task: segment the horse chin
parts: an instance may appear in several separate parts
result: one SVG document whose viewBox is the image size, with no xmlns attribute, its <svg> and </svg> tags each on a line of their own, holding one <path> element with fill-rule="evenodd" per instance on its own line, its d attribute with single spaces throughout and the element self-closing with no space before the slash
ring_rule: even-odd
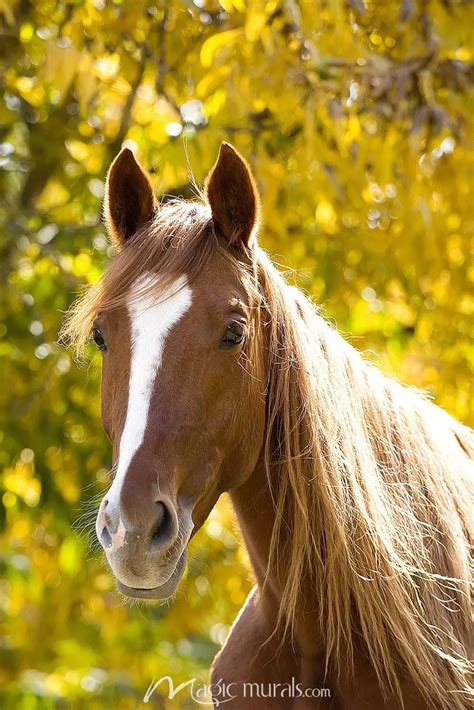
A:
<svg viewBox="0 0 474 710">
<path fill-rule="evenodd" d="M 118 590 L 126 597 L 153 600 L 165 600 L 172 596 L 176 590 L 185 568 L 186 562 L 186 550 L 181 555 L 173 572 L 166 582 L 159 586 L 152 588 L 147 588 L 131 587 L 126 585 L 116 578 L 116 585 Z"/>
</svg>

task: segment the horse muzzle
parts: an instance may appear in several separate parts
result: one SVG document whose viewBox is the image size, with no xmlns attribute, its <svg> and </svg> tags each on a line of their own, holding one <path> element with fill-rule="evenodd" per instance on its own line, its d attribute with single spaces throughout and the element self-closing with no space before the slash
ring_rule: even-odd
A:
<svg viewBox="0 0 474 710">
<path fill-rule="evenodd" d="M 161 500 L 154 503 L 153 508 L 134 516 L 127 515 L 116 505 L 105 497 L 102 501 L 96 523 L 97 536 L 105 552 L 107 559 L 116 579 L 118 590 L 126 596 L 147 599 L 165 599 L 173 595 L 185 568 L 186 560 L 186 547 L 191 532 L 179 525 L 176 509 L 171 502 Z"/>
<path fill-rule="evenodd" d="M 155 587 L 137 587 L 124 584 L 116 575 L 116 585 L 118 590 L 127 597 L 155 600 L 163 600 L 169 598 L 174 594 L 184 571 L 186 563 L 186 550 L 184 550 L 178 559 L 176 566 L 167 581 L 160 585 Z"/>
</svg>

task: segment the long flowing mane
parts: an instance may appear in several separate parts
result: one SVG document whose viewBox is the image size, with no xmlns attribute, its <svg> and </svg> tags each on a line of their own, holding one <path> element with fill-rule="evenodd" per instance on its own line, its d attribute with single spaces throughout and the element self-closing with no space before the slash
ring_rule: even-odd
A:
<svg viewBox="0 0 474 710">
<path fill-rule="evenodd" d="M 472 432 L 422 396 L 418 391 L 402 386 L 373 367 L 324 320 L 310 301 L 298 290 L 287 285 L 265 254 L 259 253 L 260 272 L 271 320 L 266 458 L 268 468 L 277 468 L 276 516 L 270 563 L 275 563 L 290 529 L 294 546 L 282 579 L 281 622 L 288 628 L 294 625 L 300 603 L 300 581 L 310 574 L 328 660 L 339 670 L 350 668 L 357 649 L 367 652 L 383 688 L 399 694 L 400 662 L 434 707 L 465 708 L 469 668 L 466 641 L 470 627 L 470 555 L 472 517 L 472 463 L 474 444 Z"/>
<path fill-rule="evenodd" d="M 347 672 L 358 650 L 368 655 L 383 688 L 401 697 L 400 676 L 407 673 L 433 706 L 447 708 L 466 708 L 469 670 L 467 641 L 470 625 L 470 526 L 472 506 L 468 496 L 474 451 L 473 433 L 415 391 L 385 376 L 370 364 L 325 321 L 313 304 L 300 291 L 288 285 L 262 249 L 255 247 L 250 265 L 245 268 L 228 253 L 235 268 L 252 284 L 251 294 L 256 306 L 256 332 L 265 332 L 268 352 L 266 367 L 267 420 L 265 458 L 275 503 L 275 519 L 268 570 L 278 569 L 278 558 L 288 546 L 288 528 L 291 532 L 292 548 L 281 584 L 280 622 L 288 633 L 296 626 L 303 578 L 310 580 L 320 620 L 315 633 L 322 634 L 328 665 Z M 155 269 L 170 279 L 184 273 L 191 279 L 218 245 L 213 234 L 209 206 L 179 201 L 163 207 L 152 225 L 137 237 L 137 248 L 124 250 L 117 256 L 98 285 L 85 294 L 67 321 L 62 335 L 82 346 L 98 311 L 123 306 L 130 285 L 145 269 Z"/>
</svg>

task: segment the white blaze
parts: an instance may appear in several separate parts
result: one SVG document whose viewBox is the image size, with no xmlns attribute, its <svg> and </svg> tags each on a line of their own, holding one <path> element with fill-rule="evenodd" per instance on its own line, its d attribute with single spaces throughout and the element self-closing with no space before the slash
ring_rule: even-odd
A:
<svg viewBox="0 0 474 710">
<path fill-rule="evenodd" d="M 121 489 L 129 466 L 134 455 L 142 444 L 147 424 L 150 402 L 157 373 L 161 365 L 166 338 L 173 327 L 191 306 L 192 292 L 188 285 L 184 276 L 179 278 L 164 291 L 148 295 L 142 298 L 133 298 L 136 292 L 151 285 L 154 280 L 158 283 L 157 277 L 149 274 L 140 278 L 132 288 L 128 305 L 128 310 L 131 326 L 131 360 L 128 405 L 125 423 L 120 442 L 118 468 L 112 485 L 107 496 L 110 507 L 118 506 Z"/>
</svg>

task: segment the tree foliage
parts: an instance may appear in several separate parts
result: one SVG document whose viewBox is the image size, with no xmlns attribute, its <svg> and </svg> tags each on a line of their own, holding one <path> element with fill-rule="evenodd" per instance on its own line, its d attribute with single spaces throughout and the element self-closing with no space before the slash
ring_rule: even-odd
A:
<svg viewBox="0 0 474 710">
<path fill-rule="evenodd" d="M 451 413 L 472 424 L 472 370 L 474 350 L 469 328 L 474 308 L 472 259 L 474 150 L 472 143 L 474 65 L 472 58 L 473 12 L 469 2 L 450 0 L 286 0 L 155 0 L 3 0 L 0 4 L 0 237 L 2 281 L 0 357 L 3 377 L 1 440 L 1 574 L 0 703 L 4 707 L 137 707 L 151 679 L 169 672 L 177 681 L 205 675 L 209 663 L 251 584 L 226 501 L 216 510 L 194 543 L 191 567 L 173 606 L 133 608 L 123 606 L 97 550 L 91 550 L 81 528 L 92 520 L 96 499 L 107 483 L 110 452 L 100 425 L 98 362 L 80 370 L 56 343 L 61 315 L 82 286 L 97 279 L 111 251 L 100 218 L 106 168 L 125 141 L 151 171 L 157 194 L 194 196 L 195 189 L 213 163 L 221 140 L 231 140 L 252 164 L 262 193 L 264 224 L 260 240 L 354 340 L 359 349 L 373 351 L 383 368 L 432 393 Z"/>
</svg>

